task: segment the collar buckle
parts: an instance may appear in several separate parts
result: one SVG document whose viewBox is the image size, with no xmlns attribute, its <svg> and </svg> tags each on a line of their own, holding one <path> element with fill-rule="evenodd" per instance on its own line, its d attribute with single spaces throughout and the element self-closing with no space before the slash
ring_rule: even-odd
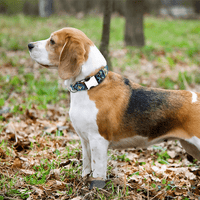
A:
<svg viewBox="0 0 200 200">
<path fill-rule="evenodd" d="M 97 86 L 98 84 L 98 83 L 95 77 L 93 76 L 88 79 L 90 80 L 84 81 L 84 82 L 88 90 L 89 90 L 93 87 Z"/>
</svg>

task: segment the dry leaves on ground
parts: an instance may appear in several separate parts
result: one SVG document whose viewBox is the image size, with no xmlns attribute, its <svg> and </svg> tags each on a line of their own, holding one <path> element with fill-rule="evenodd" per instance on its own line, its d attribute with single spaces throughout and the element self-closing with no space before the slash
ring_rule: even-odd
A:
<svg viewBox="0 0 200 200">
<path fill-rule="evenodd" d="M 40 109 L 36 104 L 32 103 L 30 108 L 26 108 L 24 113 L 13 113 L 10 108 L 9 98 L 14 97 L 20 106 L 24 102 L 25 90 L 25 84 L 22 93 L 13 91 L 5 104 L 6 109 L 2 109 L 0 114 L 5 120 L 1 121 L 0 130 L 0 198 L 9 199 L 72 199 L 76 200 L 81 199 L 164 199 L 200 199 L 200 175 L 199 162 L 192 160 L 182 148 L 178 141 L 168 141 L 144 150 L 130 149 L 118 151 L 119 150 L 109 150 L 107 184 L 105 188 L 100 190 L 94 189 L 89 192 L 88 185 L 85 179 L 81 178 L 82 164 L 82 151 L 80 141 L 71 124 L 68 114 L 69 103 L 61 101 L 63 107 L 59 104 L 51 105 L 47 104 L 47 109 Z M 32 72 L 36 78 L 40 76 L 38 66 L 29 61 L 32 67 L 26 68 L 24 73 Z M 136 73 L 130 73 L 127 69 L 124 74 L 139 83 L 141 76 Z M 2 73 L 5 75 L 10 72 L 10 67 L 13 75 L 18 74 L 17 68 L 13 68 L 9 66 L 4 66 Z M 151 69 L 149 78 L 145 78 L 150 85 L 154 85 L 155 81 L 152 77 L 157 78 L 157 73 L 154 77 Z M 53 72 L 45 71 L 47 78 Z"/>
</svg>

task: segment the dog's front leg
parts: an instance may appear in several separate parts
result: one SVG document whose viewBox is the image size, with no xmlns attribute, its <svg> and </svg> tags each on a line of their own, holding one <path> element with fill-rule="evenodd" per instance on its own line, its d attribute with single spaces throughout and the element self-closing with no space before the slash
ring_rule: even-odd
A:
<svg viewBox="0 0 200 200">
<path fill-rule="evenodd" d="M 81 138 L 82 151 L 83 157 L 83 164 L 82 177 L 84 177 L 89 174 L 90 174 L 92 169 L 91 168 L 91 157 L 90 144 L 88 140 L 86 139 Z"/>
<path fill-rule="evenodd" d="M 91 182 L 90 189 L 94 186 L 99 188 L 103 188 L 105 185 L 106 174 L 107 168 L 107 153 L 109 142 L 110 141 L 108 141 L 98 134 L 91 134 L 89 137 L 90 146 L 91 154 L 91 164 L 92 168 L 93 176 L 94 179 Z"/>
</svg>

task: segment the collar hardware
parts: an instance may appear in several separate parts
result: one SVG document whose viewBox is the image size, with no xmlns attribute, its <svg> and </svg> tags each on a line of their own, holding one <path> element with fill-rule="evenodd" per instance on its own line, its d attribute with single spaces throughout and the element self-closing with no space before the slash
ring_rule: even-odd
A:
<svg viewBox="0 0 200 200">
<path fill-rule="evenodd" d="M 91 76 L 89 80 L 84 82 L 87 87 L 88 90 L 92 88 L 93 87 L 97 86 L 98 84 L 97 80 L 96 80 L 95 76 L 92 76 L 92 78 Z"/>
<path fill-rule="evenodd" d="M 88 90 L 89 90 L 94 87 L 100 84 L 106 77 L 108 73 L 108 66 L 107 66 L 105 67 L 99 71 L 96 75 L 89 77 L 80 81 L 79 81 L 72 85 L 71 84 L 69 88 L 68 88 L 70 92 L 75 93 L 79 91 Z"/>
</svg>

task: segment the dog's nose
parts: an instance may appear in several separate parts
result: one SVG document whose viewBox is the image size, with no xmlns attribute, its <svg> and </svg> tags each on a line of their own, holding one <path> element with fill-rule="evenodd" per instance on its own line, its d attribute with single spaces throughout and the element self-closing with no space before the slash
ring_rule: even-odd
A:
<svg viewBox="0 0 200 200">
<path fill-rule="evenodd" d="M 29 43 L 28 46 L 30 52 L 34 47 L 34 44 L 33 43 Z"/>
</svg>

